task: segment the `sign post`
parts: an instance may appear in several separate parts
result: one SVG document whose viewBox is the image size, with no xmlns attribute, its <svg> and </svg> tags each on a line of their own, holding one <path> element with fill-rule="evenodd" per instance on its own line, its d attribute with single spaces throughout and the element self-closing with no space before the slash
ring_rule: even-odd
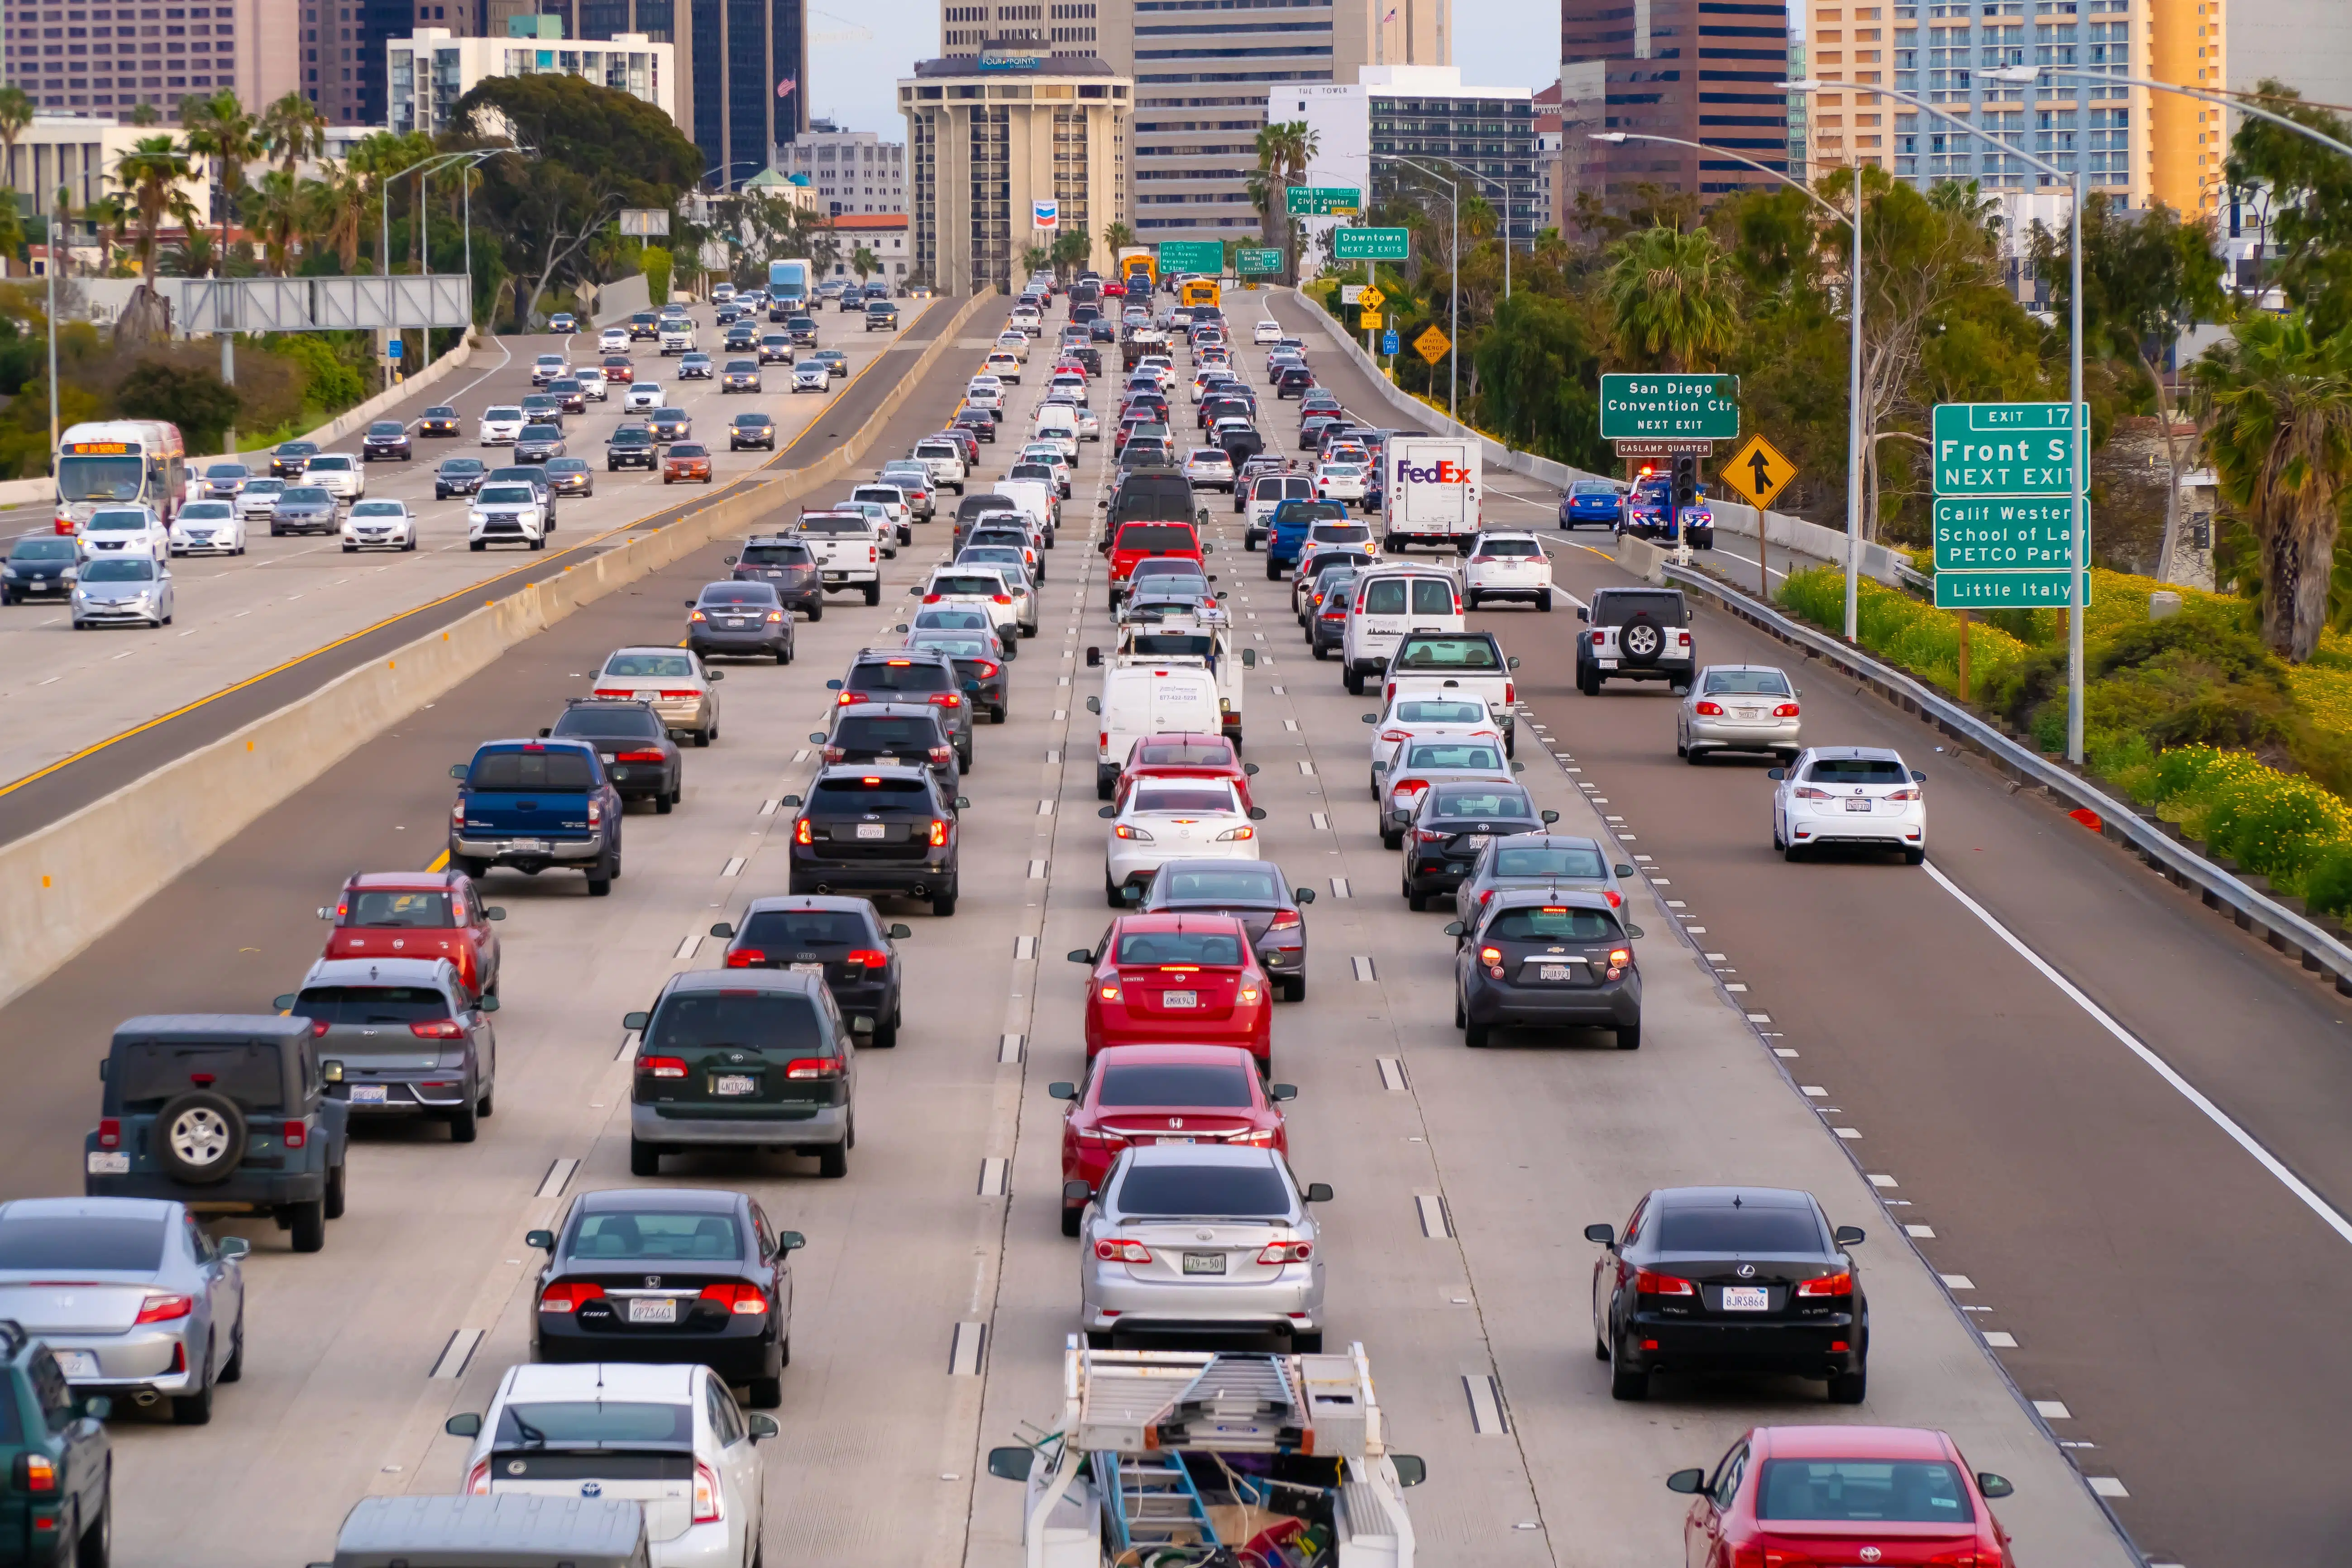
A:
<svg viewBox="0 0 2352 1568">
<path fill-rule="evenodd" d="M 1935 603 L 1943 609 L 2066 607 L 2074 603 L 2074 563 L 2077 518 L 2087 528 L 2087 507 L 2074 492 L 2077 434 L 2088 418 L 2062 403 L 1942 405 L 1933 410 Z M 2089 604 L 2089 583 L 2084 578 L 2083 604 Z"/>
<path fill-rule="evenodd" d="M 1769 534 L 1764 514 L 1767 507 L 1797 474 L 1796 467 L 1759 435 L 1751 437 L 1733 458 L 1720 476 L 1727 487 L 1743 497 L 1757 510 L 1759 560 L 1759 594 L 1769 604 Z"/>
</svg>

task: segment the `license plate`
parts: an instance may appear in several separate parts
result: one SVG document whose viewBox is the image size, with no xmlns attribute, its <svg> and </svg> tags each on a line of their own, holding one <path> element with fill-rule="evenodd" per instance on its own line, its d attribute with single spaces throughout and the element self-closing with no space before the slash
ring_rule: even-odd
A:
<svg viewBox="0 0 2352 1568">
<path fill-rule="evenodd" d="M 897 765 L 900 759 L 894 754 L 878 754 L 875 760 L 877 764 L 884 765 Z"/>
<path fill-rule="evenodd" d="M 130 1168 L 130 1156 L 126 1152 L 88 1152 L 86 1159 L 86 1172 L 90 1174 L 127 1174 Z"/>
<path fill-rule="evenodd" d="M 723 1074 L 714 1076 L 711 1084 L 712 1092 L 719 1096 L 745 1096 L 755 1092 L 758 1079 L 749 1074 Z"/>
<path fill-rule="evenodd" d="M 856 837 L 862 840 L 880 840 L 886 837 L 886 824 L 858 824 L 856 830 Z"/>
<path fill-rule="evenodd" d="M 383 1105 L 388 1103 L 388 1091 L 385 1086 L 352 1085 L 348 1091 L 350 1103 Z"/>
<path fill-rule="evenodd" d="M 794 963 L 789 965 L 790 972 L 823 975 L 825 967 L 823 963 Z"/>
<path fill-rule="evenodd" d="M 1743 708 L 1734 710 L 1739 719 L 1751 721 L 1762 719 L 1765 715 L 1764 710 L 1755 708 Z"/>
<path fill-rule="evenodd" d="M 101 1370 L 97 1357 L 93 1352 L 54 1349 L 52 1352 L 63 1374 L 68 1378 L 94 1379 L 101 1376 Z"/>
<path fill-rule="evenodd" d="M 660 1324 L 673 1324 L 677 1321 L 677 1302 L 672 1298 L 632 1298 L 627 1300 L 626 1321 L 632 1323 Z"/>
<path fill-rule="evenodd" d="M 1848 798 L 1844 804 L 1844 809 L 1850 813 L 1867 813 L 1873 810 L 1874 802 L 1868 797 Z"/>
<path fill-rule="evenodd" d="M 1563 964 L 1545 964 L 1538 967 L 1538 979 L 1548 982 L 1559 982 L 1571 980 L 1575 973 L 1570 966 Z"/>
<path fill-rule="evenodd" d="M 730 619 L 722 623 L 727 629 L 744 629 L 751 624 L 748 620 L 739 619 Z"/>
<path fill-rule="evenodd" d="M 830 583 L 841 582 L 845 580 L 845 573 L 824 573 L 824 580 Z"/>
<path fill-rule="evenodd" d="M 1618 659 L 1612 658 L 1601 658 L 1597 661 L 1599 667 L 1604 668 L 1614 668 L 1618 667 Z"/>
<path fill-rule="evenodd" d="M 1199 1004 L 1197 992 L 1169 990 L 1161 993 L 1162 1005 L 1170 1008 L 1187 1009 L 1197 1008 Z"/>
<path fill-rule="evenodd" d="M 1727 1311 L 1761 1311 L 1769 1310 L 1769 1289 L 1761 1287 L 1724 1287 L 1721 1291 L 1721 1310 Z"/>
<path fill-rule="evenodd" d="M 1465 843 L 1466 847 L 1473 849 L 1482 848 L 1491 842 L 1493 835 L 1488 834 L 1475 834 L 1465 836 Z"/>
<path fill-rule="evenodd" d="M 1156 1143 L 1165 1145 L 1191 1145 L 1197 1142 L 1196 1139 L 1184 1136 L 1160 1136 L 1155 1139 Z"/>
<path fill-rule="evenodd" d="M 1183 1255 L 1182 1269 L 1185 1274 L 1223 1274 L 1226 1272 L 1226 1256 L 1222 1253 L 1206 1253 L 1188 1252 Z"/>
<path fill-rule="evenodd" d="M 545 853 L 549 847 L 546 841 L 532 839 L 514 839 L 508 845 L 509 852 L 516 854 L 531 854 Z"/>
</svg>

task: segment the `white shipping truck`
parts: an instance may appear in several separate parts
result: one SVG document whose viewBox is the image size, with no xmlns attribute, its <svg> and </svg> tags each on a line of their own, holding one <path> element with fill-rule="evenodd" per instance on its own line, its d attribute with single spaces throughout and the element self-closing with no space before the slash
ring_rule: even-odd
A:
<svg viewBox="0 0 2352 1568">
<path fill-rule="evenodd" d="M 1447 547 L 1466 557 L 1481 527 L 1483 488 L 1481 449 L 1477 441 L 1457 437 L 1398 436 L 1388 440 L 1381 458 L 1383 548 L 1393 552 L 1413 543 Z"/>
<path fill-rule="evenodd" d="M 1150 1561 L 1235 1563 L 1328 1562 L 1339 1568 L 1413 1568 L 1416 1539 L 1401 1492 L 1425 1478 L 1422 1458 L 1391 1450 L 1362 1346 L 1337 1355 L 1087 1350 L 1072 1335 L 1066 1349 L 1065 1409 L 1055 1428 L 1034 1442 L 992 1448 L 987 1460 L 992 1476 L 1024 1482 L 1024 1558 L 1026 1568 L 1109 1568 Z"/>
</svg>

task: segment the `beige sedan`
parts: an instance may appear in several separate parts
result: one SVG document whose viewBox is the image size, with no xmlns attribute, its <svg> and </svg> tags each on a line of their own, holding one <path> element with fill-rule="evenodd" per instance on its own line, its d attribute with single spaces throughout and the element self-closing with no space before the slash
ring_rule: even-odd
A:
<svg viewBox="0 0 2352 1568">
<path fill-rule="evenodd" d="M 724 677 L 722 672 L 706 669 L 698 657 L 690 651 L 670 647 L 627 647 L 611 653 L 595 680 L 593 696 L 646 701 L 671 731 L 690 735 L 694 744 L 704 747 L 717 741 L 719 731 L 719 705 L 713 686 Z"/>
</svg>

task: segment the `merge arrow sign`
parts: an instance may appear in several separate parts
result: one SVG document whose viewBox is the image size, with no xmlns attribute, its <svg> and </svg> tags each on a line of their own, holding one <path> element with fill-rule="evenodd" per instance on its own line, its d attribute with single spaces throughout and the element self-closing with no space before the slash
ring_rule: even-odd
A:
<svg viewBox="0 0 2352 1568">
<path fill-rule="evenodd" d="M 1758 509 L 1766 508 L 1798 473 L 1797 468 L 1759 435 L 1751 437 L 1719 473 L 1724 483 Z"/>
</svg>

